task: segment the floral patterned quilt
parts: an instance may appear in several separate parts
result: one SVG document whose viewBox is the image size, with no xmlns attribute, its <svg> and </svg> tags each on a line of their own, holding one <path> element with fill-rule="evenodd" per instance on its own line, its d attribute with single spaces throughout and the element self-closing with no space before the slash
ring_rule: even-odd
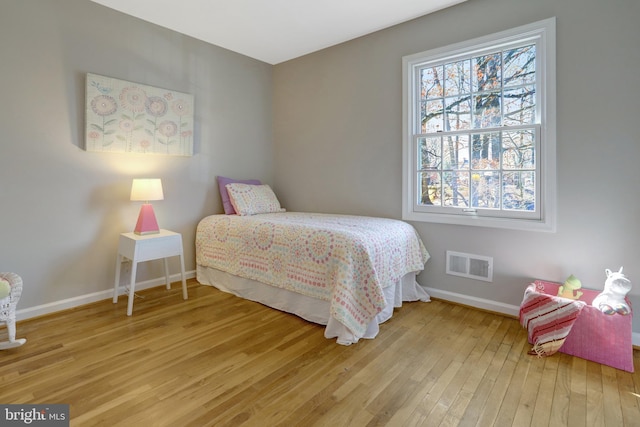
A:
<svg viewBox="0 0 640 427">
<path fill-rule="evenodd" d="M 250 216 L 220 215 L 208 216 L 199 223 L 196 236 L 196 260 L 198 264 L 330 302 L 330 315 L 356 334 L 363 334 L 367 325 L 385 306 L 382 288 L 396 283 L 406 273 L 422 271 L 429 255 L 415 229 L 407 223 L 397 220 L 370 217 L 308 213 L 285 212 Z"/>
</svg>

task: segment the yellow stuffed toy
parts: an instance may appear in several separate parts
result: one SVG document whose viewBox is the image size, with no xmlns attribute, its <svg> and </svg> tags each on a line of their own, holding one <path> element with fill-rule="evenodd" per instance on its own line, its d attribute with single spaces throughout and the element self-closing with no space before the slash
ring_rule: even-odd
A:
<svg viewBox="0 0 640 427">
<path fill-rule="evenodd" d="M 579 290 L 581 287 L 581 281 L 574 276 L 575 275 L 570 275 L 566 280 L 563 285 L 559 287 L 557 296 L 565 298 L 577 300 L 583 295 L 583 292 Z"/>
</svg>

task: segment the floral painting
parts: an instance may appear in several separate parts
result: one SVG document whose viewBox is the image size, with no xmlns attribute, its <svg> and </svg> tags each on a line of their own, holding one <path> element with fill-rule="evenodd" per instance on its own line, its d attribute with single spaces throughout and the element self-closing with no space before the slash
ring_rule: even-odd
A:
<svg viewBox="0 0 640 427">
<path fill-rule="evenodd" d="M 88 73 L 86 85 L 86 151 L 103 152 L 156 154 L 187 156 L 193 155 L 194 107 L 193 95 L 125 81 L 99 75 Z"/>
</svg>

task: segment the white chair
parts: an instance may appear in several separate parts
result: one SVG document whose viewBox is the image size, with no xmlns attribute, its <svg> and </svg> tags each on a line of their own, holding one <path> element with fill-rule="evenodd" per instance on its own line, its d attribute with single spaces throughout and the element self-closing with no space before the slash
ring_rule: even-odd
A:
<svg viewBox="0 0 640 427">
<path fill-rule="evenodd" d="M 0 342 L 0 350 L 3 350 L 18 347 L 25 343 L 27 339 L 15 339 L 16 331 L 16 321 L 15 317 L 16 307 L 21 295 L 23 282 L 21 277 L 15 273 L 5 272 L 0 272 L 0 279 L 6 280 L 10 286 L 10 294 L 0 300 L 0 323 L 6 323 L 8 331 L 8 341 Z"/>
</svg>

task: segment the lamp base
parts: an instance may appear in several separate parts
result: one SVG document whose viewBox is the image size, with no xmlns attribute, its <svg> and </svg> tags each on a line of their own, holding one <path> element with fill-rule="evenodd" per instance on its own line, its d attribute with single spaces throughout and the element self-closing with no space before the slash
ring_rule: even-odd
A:
<svg viewBox="0 0 640 427">
<path fill-rule="evenodd" d="M 152 205 L 148 203 L 144 203 L 141 207 L 134 233 L 140 235 L 154 234 L 159 233 L 159 228 Z"/>
<path fill-rule="evenodd" d="M 149 231 L 142 232 L 136 231 L 134 229 L 134 234 L 139 235 L 146 235 L 155 234 L 159 234 L 160 232 L 159 230 Z"/>
</svg>

